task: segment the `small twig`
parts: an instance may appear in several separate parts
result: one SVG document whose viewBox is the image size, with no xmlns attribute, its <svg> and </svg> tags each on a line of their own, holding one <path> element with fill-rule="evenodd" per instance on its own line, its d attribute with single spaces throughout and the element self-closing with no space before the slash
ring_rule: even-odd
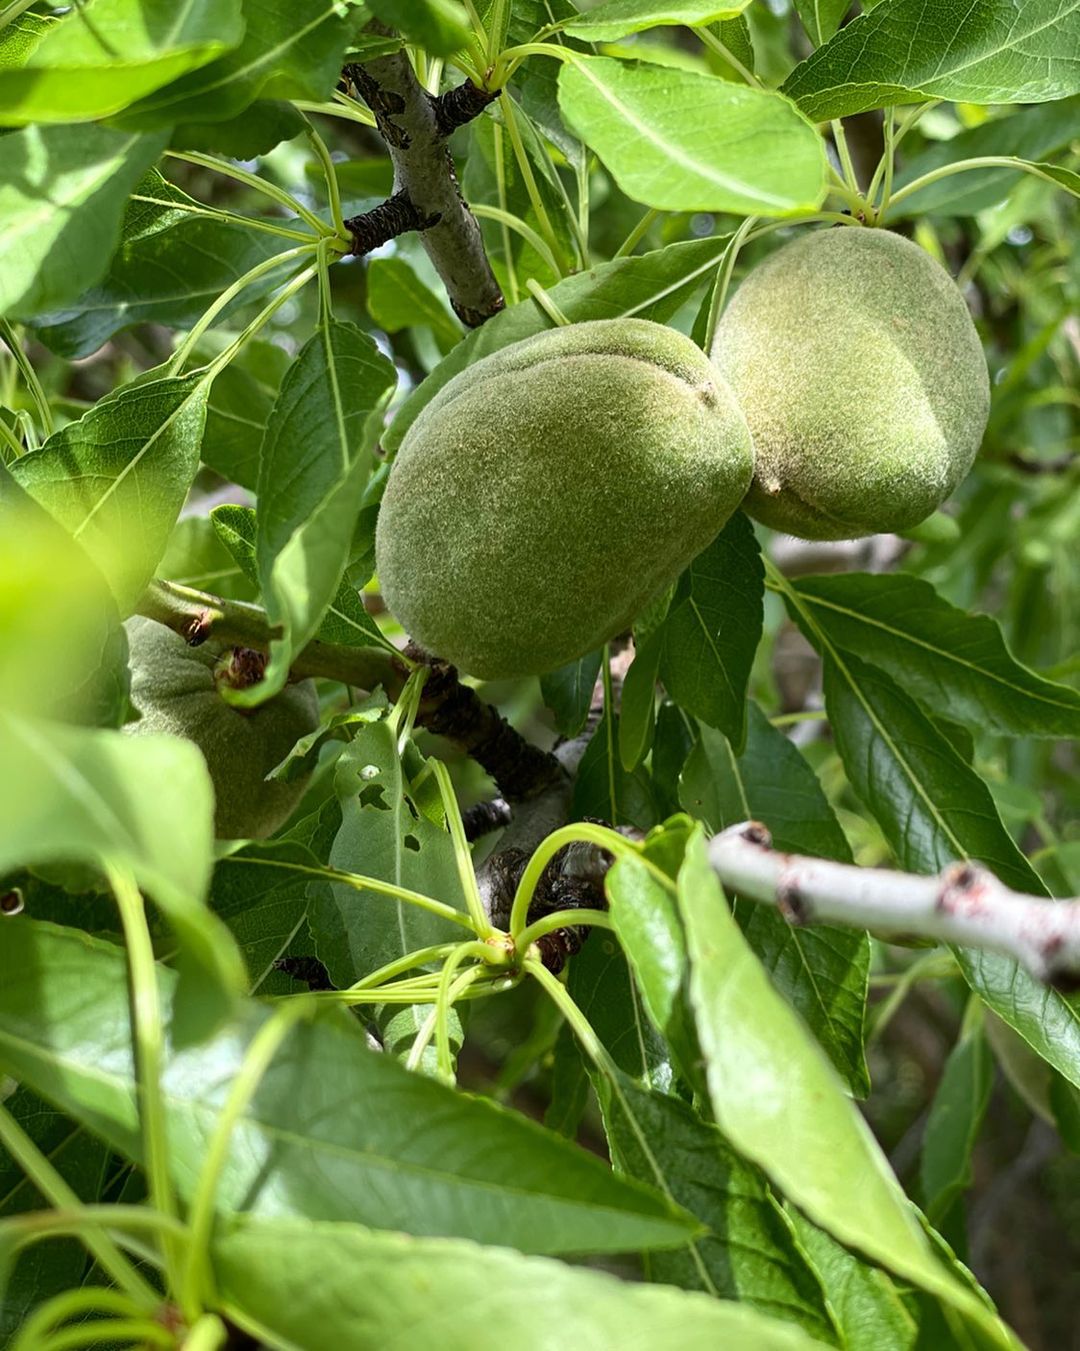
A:
<svg viewBox="0 0 1080 1351">
<path fill-rule="evenodd" d="M 445 738 L 480 764 L 492 778 L 508 803 L 527 802 L 557 787 L 568 792 L 569 780 L 558 759 L 529 742 L 471 688 L 461 682 L 455 668 L 410 645 L 402 655 L 388 649 L 352 647 L 313 640 L 297 654 L 290 669 L 290 680 L 325 677 L 365 691 L 382 686 L 391 700 L 397 698 L 415 665 L 425 664 L 432 668 L 419 705 L 417 724 Z M 154 580 L 140 599 L 137 613 L 168 626 L 194 648 L 208 641 L 261 653 L 268 652 L 274 635 L 264 610 L 247 602 L 227 600 L 170 582 Z"/>
<path fill-rule="evenodd" d="M 473 842 L 494 831 L 500 829 L 509 824 L 512 818 L 512 813 L 508 803 L 500 797 L 496 799 L 477 803 L 462 812 L 462 817 L 465 836 L 469 842 Z"/>
<path fill-rule="evenodd" d="M 383 243 L 406 230 L 418 230 L 425 249 L 442 280 L 455 313 L 468 327 L 477 327 L 504 307 L 504 299 L 488 260 L 478 223 L 462 197 L 447 140 L 452 131 L 480 113 L 493 97 L 471 83 L 434 98 L 419 82 L 406 50 L 369 61 L 346 66 L 346 75 L 369 106 L 394 166 L 394 197 L 374 212 L 347 222 L 360 253 L 370 251 L 369 237 Z M 370 30 L 385 33 L 383 26 L 373 23 Z"/>
<path fill-rule="evenodd" d="M 1066 992 L 1080 988 L 1080 898 L 1063 901 L 1015 893 L 982 867 L 968 861 L 952 865 L 936 877 L 860 867 L 773 851 L 767 828 L 753 821 L 729 828 L 713 838 L 709 846 L 710 860 L 722 883 L 742 897 L 775 906 L 790 924 L 828 923 L 935 940 L 1002 952 L 1014 958 L 1038 979 Z"/>
</svg>

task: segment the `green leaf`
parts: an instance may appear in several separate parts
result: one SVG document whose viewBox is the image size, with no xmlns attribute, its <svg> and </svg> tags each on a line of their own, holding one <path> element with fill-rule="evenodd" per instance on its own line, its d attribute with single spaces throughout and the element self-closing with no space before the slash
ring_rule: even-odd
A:
<svg viewBox="0 0 1080 1351">
<path fill-rule="evenodd" d="M 689 566 L 679 580 L 664 626 L 660 676 L 670 696 L 681 708 L 722 731 L 739 748 L 746 737 L 746 690 L 763 623 L 764 574 L 759 546 L 750 521 L 742 512 L 736 512 L 715 540 Z"/>
<path fill-rule="evenodd" d="M 1080 98 L 1044 105 L 1035 105 L 963 130 L 949 140 L 931 144 L 899 168 L 893 187 L 898 191 L 924 175 L 958 161 L 986 156 L 1016 156 L 1028 161 L 1039 161 L 1061 149 L 1080 131 Z M 888 213 L 889 220 L 928 214 L 951 216 L 972 216 L 1004 200 L 1019 183 L 1013 169 L 993 167 L 971 170 L 942 179 L 919 190 Z"/>
<path fill-rule="evenodd" d="M 358 327 L 326 316 L 285 376 L 267 426 L 260 459 L 256 551 L 261 589 L 269 620 L 283 635 L 274 639 L 264 680 L 236 703 L 259 703 L 283 688 L 294 655 L 314 636 L 341 584 L 350 553 L 354 527 L 373 462 L 371 452 L 381 426 L 381 412 L 397 380 L 393 365 L 379 353 L 374 341 Z"/>
<path fill-rule="evenodd" d="M 483 1351 L 509 1345 L 517 1351 L 539 1351 L 553 1345 L 596 1348 L 639 1346 L 657 1351 L 715 1351 L 719 1348 L 752 1348 L 756 1351 L 812 1351 L 825 1345 L 798 1329 L 736 1304 L 696 1294 L 622 1281 L 608 1274 L 501 1250 L 442 1240 L 411 1240 L 399 1235 L 371 1233 L 355 1225 L 315 1225 L 277 1219 L 246 1224 L 215 1241 L 212 1264 L 224 1297 L 258 1327 L 271 1329 L 297 1351 L 364 1351 L 398 1342 L 403 1346 L 439 1345 L 442 1351 Z M 477 1323 L 495 1292 L 500 1300 L 497 1328 Z"/>
<path fill-rule="evenodd" d="M 611 934 L 597 929 L 587 940 L 582 950 L 570 964 L 568 986 L 571 995 L 619 1070 L 646 1088 L 667 1091 L 671 1089 L 675 1076 L 669 1047 L 646 1014 L 626 957 L 620 945 Z"/>
<path fill-rule="evenodd" d="M 191 327 L 217 297 L 254 266 L 281 252 L 288 243 L 269 233 L 213 218 L 202 205 L 152 170 L 136 186 L 123 220 L 121 242 L 104 278 L 63 309 L 38 315 L 31 323 L 41 341 L 63 357 L 82 357 L 96 350 L 115 333 L 138 323 L 159 323 L 175 329 Z M 242 298 L 221 312 L 224 319 L 240 303 L 249 303 L 286 279 L 288 265 L 245 288 Z"/>
<path fill-rule="evenodd" d="M 234 119 L 257 98 L 325 100 L 329 97 L 341 73 L 344 52 L 356 17 L 347 18 L 337 0 L 314 0 L 299 13 L 293 0 L 242 0 L 244 35 L 240 45 L 226 55 L 139 100 L 114 119 L 115 124 L 149 130 L 187 123 L 204 124 Z"/>
<path fill-rule="evenodd" d="M 257 486 L 260 454 L 266 426 L 282 380 L 291 363 L 289 354 L 272 342 L 248 341 L 242 349 L 216 376 L 211 385 L 202 453 L 203 461 L 228 480 L 254 492 Z"/>
<path fill-rule="evenodd" d="M 157 566 L 198 469 L 208 390 L 205 374 L 197 373 L 184 377 L 164 377 L 121 387 L 50 437 L 41 448 L 22 457 L 10 469 L 18 483 L 68 529 L 106 576 L 124 617 L 130 614 Z"/>
<path fill-rule="evenodd" d="M 374 16 L 401 33 L 405 38 L 422 46 L 433 56 L 451 56 L 467 44 L 470 28 L 467 12 L 457 0 L 366 0 L 366 7 Z"/>
<path fill-rule="evenodd" d="M 924 1136 L 920 1167 L 920 1181 L 925 1212 L 932 1223 L 940 1223 L 956 1200 L 972 1183 L 972 1155 L 989 1101 L 994 1079 L 993 1057 L 980 1027 L 963 1034 L 950 1053 L 932 1102 Z"/>
<path fill-rule="evenodd" d="M 549 296 L 571 322 L 634 316 L 663 323 L 712 275 L 724 254 L 729 237 L 723 237 L 681 242 L 643 255 L 615 260 L 563 280 L 549 289 Z M 535 300 L 526 300 L 501 312 L 466 337 L 403 404 L 381 442 L 388 452 L 395 452 L 419 412 L 460 370 L 507 345 L 552 328 L 550 317 Z"/>
<path fill-rule="evenodd" d="M 1010 736 L 1080 738 L 1080 692 L 1045 679 L 1026 668 L 1009 653 L 998 623 L 986 615 L 972 615 L 944 601 L 925 580 L 904 574 L 847 574 L 796 579 L 792 584 L 801 601 L 830 642 L 853 653 L 872 654 L 873 663 L 889 673 L 909 693 L 937 714 L 984 731 Z"/>
<path fill-rule="evenodd" d="M 335 766 L 335 788 L 341 803 L 342 821 L 329 856 L 331 866 L 421 892 L 461 910 L 466 909 L 449 833 L 415 808 L 397 748 L 397 734 L 387 721 L 363 724 Z M 312 900 L 310 924 L 317 951 L 337 986 L 345 987 L 382 966 L 421 948 L 462 938 L 464 931 L 438 916 L 390 896 L 336 884 Z"/>
<path fill-rule="evenodd" d="M 703 1121 L 688 1105 L 622 1078 L 617 1095 L 605 1083 L 598 1086 L 613 1163 L 621 1173 L 650 1182 L 658 1165 L 674 1200 L 698 1218 L 709 1232 L 682 1250 L 648 1255 L 646 1270 L 653 1281 L 700 1291 L 799 1326 L 823 1342 L 832 1343 L 836 1335 L 816 1278 L 794 1242 L 788 1220 L 759 1170 L 741 1159 L 714 1124 Z"/>
<path fill-rule="evenodd" d="M 619 751 L 621 767 L 628 773 L 633 771 L 648 754 L 654 733 L 656 716 L 656 686 L 663 649 L 664 636 L 661 630 L 656 630 L 637 647 L 634 659 L 624 679 L 620 704 L 619 727 Z"/>
<path fill-rule="evenodd" d="M 164 912 L 181 944 L 185 978 L 183 1015 L 203 1027 L 215 1025 L 227 1011 L 232 993 L 243 987 L 243 967 L 227 929 L 204 905 L 212 857 L 213 790 L 201 752 L 189 742 L 166 736 L 127 736 L 119 732 L 70 728 L 0 713 L 0 824 L 0 873 L 20 867 L 58 863 L 88 864 L 98 868 L 119 864 L 131 870 L 139 884 Z M 5 928 L 4 951 L 10 942 Z"/>
<path fill-rule="evenodd" d="M 735 17 L 749 4 L 751 0 L 729 0 L 726 5 L 715 0 L 609 0 L 566 25 L 564 32 L 594 42 L 607 42 L 629 34 L 664 25 L 687 26 L 701 26 Z"/>
<path fill-rule="evenodd" d="M 439 298 L 422 282 L 408 262 L 399 257 L 375 257 L 367 264 L 367 306 L 373 321 L 389 335 L 415 327 L 427 326 L 431 328 L 441 349 L 445 353 L 459 341 L 462 335 L 460 325 Z"/>
<path fill-rule="evenodd" d="M 699 831 L 690 843 L 679 879 L 679 900 L 690 958 L 690 998 L 697 1022 L 712 1107 L 721 1130 L 742 1155 L 758 1164 L 797 1206 L 838 1239 L 943 1299 L 1000 1346 L 1012 1344 L 982 1303 L 947 1276 L 930 1249 L 912 1209 L 864 1119 L 846 1095 L 827 1058 L 786 1002 L 777 994 L 727 908 Z"/>
<path fill-rule="evenodd" d="M 1008 885 L 1027 893 L 1046 894 L 1041 881 L 1005 830 L 986 786 L 913 702 L 888 676 L 847 653 L 824 664 L 826 705 L 836 742 L 853 788 L 880 824 L 902 867 L 918 873 L 935 873 L 951 862 L 971 857 L 985 864 Z M 966 980 L 994 1011 L 1070 1081 L 1080 1087 L 1080 1012 L 1062 995 L 1034 979 L 1013 960 L 997 953 L 967 949 L 954 949 Z"/>
<path fill-rule="evenodd" d="M 347 580 L 343 579 L 315 635 L 321 641 L 342 645 L 368 648 L 381 646 L 397 652 L 380 631 L 375 621 L 367 612 L 357 591 Z M 211 510 L 211 521 L 219 539 L 254 586 L 259 582 L 256 556 L 256 514 L 252 508 L 231 504 L 225 504 Z"/>
<path fill-rule="evenodd" d="M 771 832 L 777 850 L 851 862 L 851 853 L 842 830 L 814 774 L 796 747 L 752 704 L 746 748 L 737 758 L 725 738 L 704 726 L 680 777 L 680 799 L 684 808 L 716 831 L 746 820 L 762 821 Z M 747 940 L 771 976 L 774 985 L 801 1015 L 855 1095 L 865 1097 L 871 1085 L 864 1057 L 864 1022 L 871 949 L 866 933 L 820 925 L 794 927 L 772 907 L 736 899 L 733 910 Z"/>
<path fill-rule="evenodd" d="M 694 1221 L 642 1186 L 616 1178 L 602 1161 L 516 1114 L 403 1069 L 392 1057 L 368 1049 L 365 1031 L 351 1014 L 333 1009 L 292 1031 L 234 1128 L 217 1195 L 218 1212 L 350 1221 L 417 1235 L 469 1238 L 538 1253 L 623 1251 L 681 1244 L 694 1230 Z M 123 951 L 110 944 L 20 916 L 6 924 L 0 955 L 0 1066 L 88 1126 L 132 1160 L 141 1160 L 130 1039 L 129 999 Z M 221 1109 L 253 1037 L 269 1015 L 260 1005 L 242 1000 L 239 1018 L 212 1040 L 169 1055 L 162 1079 L 172 1173 L 181 1196 L 190 1199 Z M 166 1007 L 174 984 L 173 972 L 159 967 L 158 980 Z"/>
<path fill-rule="evenodd" d="M 911 103 L 930 98 L 975 102 L 981 104 L 1052 101 L 1080 92 L 1080 69 L 1072 56 L 1080 39 L 1080 4 L 1075 0 L 1031 0 L 1019 5 L 1009 0 L 885 0 L 854 20 L 793 71 L 782 88 L 813 121 L 823 121 L 885 106 Z"/>
<path fill-rule="evenodd" d="M 567 121 L 605 163 L 626 195 L 650 207 L 678 211 L 717 211 L 776 216 L 815 209 L 824 197 L 825 163 L 823 144 L 812 127 L 782 95 L 709 76 L 643 63 L 624 63 L 608 58 L 579 57 L 564 66 L 559 77 L 559 104 Z"/>
<path fill-rule="evenodd" d="M 106 271 L 118 239 L 124 204 L 134 185 L 162 151 L 166 136 L 126 133 L 99 126 L 32 126 L 4 136 L 0 171 L 0 217 L 5 223 L 0 239 L 0 314 L 29 315 L 68 303 L 98 281 Z"/>
<path fill-rule="evenodd" d="M 69 123 L 92 121 L 118 112 L 137 99 L 211 61 L 239 42 L 243 31 L 239 0 L 96 0 L 91 9 L 76 6 L 46 32 L 21 70 L 0 72 L 0 125 L 56 122 Z"/>
<path fill-rule="evenodd" d="M 795 0 L 795 6 L 806 32 L 815 46 L 820 46 L 832 37 L 850 8 L 849 0 Z"/>
<path fill-rule="evenodd" d="M 574 783 L 572 809 L 575 818 L 590 817 L 615 825 L 631 825 L 646 831 L 654 824 L 656 817 L 647 771 L 641 766 L 629 774 L 623 769 L 618 750 L 619 717 L 607 709 L 591 738 L 580 763 Z"/>
<path fill-rule="evenodd" d="M 227 599 L 255 601 L 258 588 L 250 582 L 218 537 L 210 517 L 187 516 L 180 519 L 172 531 L 166 551 L 157 569 L 157 576 L 191 588 L 210 592 Z"/>
<path fill-rule="evenodd" d="M 58 21 L 50 16 L 44 16 L 31 12 L 25 12 L 7 23 L 0 31 L 0 72 L 16 70 L 24 66 L 43 38 Z"/>
<path fill-rule="evenodd" d="M 545 704 L 554 714 L 556 728 L 560 736 L 570 739 L 575 737 L 582 731 L 590 710 L 593 695 L 603 659 L 602 648 L 540 677 L 541 693 Z"/>
<path fill-rule="evenodd" d="M 251 844 L 216 863 L 210 889 L 210 902 L 214 911 L 230 929 L 246 966 L 249 992 L 255 994 L 274 969 L 274 962 L 285 952 L 304 924 L 308 906 L 308 880 L 300 871 L 278 866 L 283 862 L 314 868 L 318 863 L 308 850 L 292 842 L 266 841 Z"/>
<path fill-rule="evenodd" d="M 793 1206 L 786 1206 L 785 1212 L 799 1245 L 821 1282 L 831 1311 L 841 1334 L 841 1344 L 849 1351 L 913 1351 L 919 1329 L 895 1285 L 885 1272 L 862 1261 L 799 1213 Z"/>
<path fill-rule="evenodd" d="M 83 1202 L 98 1201 L 107 1176 L 108 1150 L 74 1122 L 55 1111 L 25 1088 L 17 1088 L 2 1104 Z M 81 1285 L 87 1265 L 87 1251 L 76 1237 L 34 1244 L 18 1255 L 5 1285 L 3 1268 L 4 1256 L 0 1250 L 0 1344 L 11 1346 L 24 1319 L 48 1298 Z M 0 1151 L 0 1219 L 46 1208 L 47 1204 L 6 1151 Z"/>
</svg>

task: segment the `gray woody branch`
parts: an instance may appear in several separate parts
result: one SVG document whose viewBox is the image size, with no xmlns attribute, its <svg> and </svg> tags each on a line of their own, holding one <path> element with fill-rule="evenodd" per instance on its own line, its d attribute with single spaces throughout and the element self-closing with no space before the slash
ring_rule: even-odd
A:
<svg viewBox="0 0 1080 1351">
<path fill-rule="evenodd" d="M 406 50 L 346 67 L 347 75 L 375 116 L 377 128 L 387 147 L 394 169 L 394 194 L 386 203 L 346 223 L 353 235 L 355 253 L 363 254 L 408 230 L 421 231 L 421 241 L 445 287 L 453 309 L 467 327 L 477 327 L 504 307 L 504 299 L 488 260 L 478 224 L 461 195 L 454 163 L 447 144 L 451 131 L 478 115 L 495 96 L 468 83 L 437 97 L 428 94 L 418 80 Z M 371 31 L 389 32 L 380 25 L 372 24 Z"/>
<path fill-rule="evenodd" d="M 1066 901 L 1015 893 L 985 869 L 969 862 L 953 864 L 936 877 L 854 866 L 774 851 L 766 827 L 749 821 L 723 831 L 709 842 L 709 859 L 724 887 L 742 897 L 775 906 L 790 924 L 829 923 L 907 937 L 918 937 L 1000 952 L 1014 958 L 1037 978 L 1067 992 L 1080 988 L 1080 898 Z"/>
</svg>

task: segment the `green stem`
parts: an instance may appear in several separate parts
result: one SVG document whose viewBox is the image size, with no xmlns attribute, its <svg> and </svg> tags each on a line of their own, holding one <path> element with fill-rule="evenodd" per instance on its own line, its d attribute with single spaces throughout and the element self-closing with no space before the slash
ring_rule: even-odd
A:
<svg viewBox="0 0 1080 1351">
<path fill-rule="evenodd" d="M 166 371 L 170 375 L 179 375 L 188 358 L 203 335 L 212 325 L 219 314 L 251 284 L 288 264 L 310 256 L 316 252 L 317 243 L 300 245 L 280 253 L 254 266 L 235 281 L 210 304 L 176 349 Z"/>
<path fill-rule="evenodd" d="M 200 204 L 153 197 L 142 194 L 133 194 L 129 200 L 157 206 L 184 214 L 203 216 L 224 224 L 228 224 L 272 234 L 298 242 L 315 242 L 319 238 L 310 232 L 291 228 L 265 217 L 254 217 L 217 207 L 213 208 Z"/>
<path fill-rule="evenodd" d="M 46 1334 L 62 1322 L 74 1317 L 91 1313 L 113 1314 L 128 1318 L 141 1312 L 127 1295 L 102 1287 L 89 1286 L 62 1292 L 36 1308 L 23 1324 L 10 1351 L 40 1351 Z M 161 1301 L 155 1296 L 155 1309 Z"/>
<path fill-rule="evenodd" d="M 495 0 L 488 17 L 489 25 L 487 45 L 487 61 L 489 66 L 494 66 L 506 39 L 510 15 L 510 7 L 509 0 Z"/>
<path fill-rule="evenodd" d="M 988 168 L 1006 168 L 1026 173 L 1060 187 L 1059 182 L 1036 165 L 1012 156 L 983 156 L 957 161 L 926 173 L 892 194 L 890 205 L 894 208 L 918 191 L 933 183 L 960 173 Z"/>
<path fill-rule="evenodd" d="M 331 214 L 336 233 L 342 240 L 348 240 L 349 236 L 343 218 L 340 192 L 336 170 L 325 142 L 312 125 L 308 123 L 306 130 L 307 137 L 319 162 L 326 186 Z"/>
<path fill-rule="evenodd" d="M 534 278 L 530 277 L 527 282 L 527 288 L 532 296 L 556 326 L 561 327 L 569 326 L 571 322 L 550 296 L 546 289 Z"/>
<path fill-rule="evenodd" d="M 654 223 L 662 214 L 659 209 L 650 208 L 642 216 L 612 257 L 616 259 L 629 256 L 641 241 Z"/>
<path fill-rule="evenodd" d="M 0 419 L 0 439 L 3 439 L 10 447 L 15 458 L 20 458 L 27 452 L 27 448 L 18 440 L 14 433 L 8 426 L 1 417 Z"/>
<path fill-rule="evenodd" d="M 370 891 L 415 905 L 474 933 L 472 919 L 453 907 L 433 898 L 376 878 L 346 872 L 323 866 L 318 867 L 266 858 L 250 859 L 228 857 L 220 861 L 238 866 L 248 863 L 260 868 L 275 867 L 317 879 L 328 881 L 360 891 Z"/>
<path fill-rule="evenodd" d="M 355 992 L 377 989 L 382 983 L 399 974 L 447 956 L 460 945 L 456 943 L 445 943 L 417 950 L 379 968 L 341 992 L 344 995 Z"/>
<path fill-rule="evenodd" d="M 46 1200 L 59 1211 L 79 1213 L 83 1208 L 78 1196 L 4 1106 L 0 1103 L 0 1143 Z M 127 1297 L 130 1304 L 141 1310 L 152 1311 L 161 1303 L 161 1296 L 144 1278 L 115 1243 L 106 1235 L 90 1230 L 79 1234 L 80 1239 L 102 1269 Z"/>
<path fill-rule="evenodd" d="M 527 953 L 531 945 L 544 936 L 560 929 L 575 926 L 585 926 L 609 929 L 614 929 L 613 921 L 607 912 L 589 908 L 579 908 L 556 912 L 545 916 L 524 928 L 517 941 L 517 948 L 522 953 Z"/>
<path fill-rule="evenodd" d="M 280 1005 L 256 1033 L 247 1049 L 210 1137 L 189 1211 L 190 1240 L 188 1246 L 188 1259 L 181 1288 L 181 1307 L 193 1310 L 203 1307 L 214 1290 L 209 1254 L 217 1190 L 226 1161 L 233 1130 L 252 1099 L 282 1044 L 299 1020 L 310 1015 L 314 1006 L 312 1000 L 294 996 Z"/>
<path fill-rule="evenodd" d="M 110 1343 L 126 1343 L 138 1342 L 141 1348 L 152 1346 L 175 1349 L 176 1343 L 173 1334 L 160 1324 L 143 1319 L 96 1320 L 56 1332 L 36 1343 L 33 1351 L 76 1351 L 81 1348 Z"/>
<path fill-rule="evenodd" d="M 54 424 L 51 407 L 38 378 L 12 326 L 6 319 L 0 318 L 0 336 L 8 347 L 17 366 L 22 375 L 37 410 L 45 437 L 52 435 L 54 428 Z"/>
<path fill-rule="evenodd" d="M 674 890 L 674 884 L 668 876 L 642 855 L 640 846 L 610 828 L 586 823 L 574 823 L 555 831 L 544 839 L 534 852 L 521 877 L 512 905 L 510 921 L 510 933 L 517 945 L 521 934 L 526 931 L 528 910 L 537 886 L 549 862 L 565 846 L 575 843 L 591 843 L 618 856 L 632 856 L 640 860 L 668 890 Z"/>
<path fill-rule="evenodd" d="M 512 214 L 508 209 L 508 199 L 504 141 L 500 129 L 496 127 L 493 141 L 494 151 L 494 168 L 500 209 L 505 217 L 501 224 L 502 243 L 507 273 L 507 299 L 511 306 L 519 302 L 520 293 L 516 264 L 512 252 L 508 221 Z"/>
<path fill-rule="evenodd" d="M 169 1231 L 180 1240 L 186 1237 L 187 1229 L 178 1219 L 161 1214 L 143 1205 L 96 1204 L 80 1205 L 73 1210 L 55 1209 L 20 1213 L 0 1220 L 0 1234 L 11 1234 L 19 1247 L 56 1235 L 80 1237 L 85 1229 L 148 1230 L 152 1232 Z"/>
<path fill-rule="evenodd" d="M 338 91 L 331 102 L 323 102 L 300 100 L 293 100 L 294 106 L 306 113 L 314 113 L 350 121 L 369 127 L 376 127 L 376 120 L 372 114 L 358 103 Z"/>
<path fill-rule="evenodd" d="M 506 229 L 512 229 L 522 237 L 537 253 L 555 274 L 559 276 L 559 268 L 548 244 L 533 228 L 512 213 L 499 207 L 471 204 L 470 209 L 475 216 L 482 219 L 490 219 L 499 223 Z"/>
<path fill-rule="evenodd" d="M 832 119 L 831 126 L 834 141 L 843 171 L 844 181 L 850 192 L 861 196 L 858 180 L 847 143 L 846 136 L 841 119 Z"/>
<path fill-rule="evenodd" d="M 875 222 L 879 224 L 883 221 L 889 206 L 892 195 L 895 160 L 895 110 L 890 107 L 887 111 L 885 119 L 884 148 L 884 170 L 881 199 L 874 213 Z"/>
<path fill-rule="evenodd" d="M 746 218 L 732 236 L 724 253 L 714 286 L 706 328 L 704 352 L 711 353 L 719 320 L 722 314 L 734 269 L 740 251 L 758 221 L 757 217 L 750 216 Z"/>
<path fill-rule="evenodd" d="M 34 4 L 36 0 L 13 0 L 0 11 L 0 31 L 11 23 Z"/>
<path fill-rule="evenodd" d="M 558 978 L 534 958 L 526 958 L 524 968 L 542 987 L 560 1011 L 588 1057 L 608 1082 L 653 1173 L 656 1186 L 671 1203 L 675 1203 L 663 1171 L 625 1096 L 618 1068 L 586 1017 Z M 695 1242 L 691 1241 L 690 1246 L 698 1277 L 707 1293 L 716 1296 L 718 1292 Z"/>
<path fill-rule="evenodd" d="M 483 966 L 475 966 L 466 971 L 455 982 L 454 975 L 460 965 L 471 957 L 484 958 L 486 945 L 479 943 L 463 943 L 446 961 L 441 973 L 435 1007 L 435 1033 L 437 1052 L 437 1066 L 440 1076 L 449 1084 L 453 1085 L 455 1081 L 454 1059 L 450 1037 L 449 1017 L 455 998 L 469 986 L 482 972 Z"/>
<path fill-rule="evenodd" d="M 482 938 L 492 936 L 496 932 L 485 909 L 479 890 L 469 845 L 465 835 L 464 825 L 448 769 L 439 759 L 432 759 L 430 763 L 438 784 L 453 846 L 459 878 L 474 931 Z"/>
<path fill-rule="evenodd" d="M 706 27 L 694 27 L 692 30 L 704 46 L 712 50 L 731 66 L 744 80 L 750 87 L 761 88 L 761 83 L 754 74 L 740 61 L 735 56 L 719 37 L 714 34 Z"/>
<path fill-rule="evenodd" d="M 567 264 L 539 190 L 517 122 L 517 113 L 512 99 L 505 88 L 499 94 L 499 101 L 508 135 L 532 206 L 537 216 L 541 230 L 558 265 L 556 271 L 560 278 L 567 274 Z"/>
<path fill-rule="evenodd" d="M 301 218 L 320 236 L 329 233 L 326 224 L 292 195 L 272 183 L 235 165 L 200 152 L 165 150 L 166 156 L 217 172 L 242 183 L 272 200 Z"/>
<path fill-rule="evenodd" d="M 141 893 L 129 869 L 110 864 L 105 870 L 119 910 L 127 952 L 131 993 L 132 1029 L 136 1063 L 136 1080 L 149 1196 L 152 1206 L 165 1216 L 175 1217 L 177 1212 L 169 1170 L 167 1118 L 160 1082 L 164 1059 L 164 1037 L 154 955 Z M 170 1289 L 178 1290 L 183 1246 L 167 1233 L 162 1234 L 162 1247 Z"/>
</svg>

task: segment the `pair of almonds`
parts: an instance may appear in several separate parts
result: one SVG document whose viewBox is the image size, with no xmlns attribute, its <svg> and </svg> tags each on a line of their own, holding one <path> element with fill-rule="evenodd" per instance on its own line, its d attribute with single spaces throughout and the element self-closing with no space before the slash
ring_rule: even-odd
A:
<svg viewBox="0 0 1080 1351">
<path fill-rule="evenodd" d="M 388 483 L 378 524 L 377 567 L 387 604 L 415 641 L 474 675 L 492 678 L 542 673 L 569 662 L 622 631 L 716 535 L 740 503 L 763 524 L 810 539 L 835 539 L 910 528 L 932 513 L 966 475 L 979 447 L 989 410 L 989 386 L 982 348 L 963 300 L 949 276 L 917 245 L 885 231 L 848 226 L 805 235 L 773 254 L 744 281 L 719 325 L 711 361 L 684 335 L 635 318 L 588 322 L 553 330 L 502 349 L 463 370 L 426 406 L 403 440 Z"/>
</svg>

